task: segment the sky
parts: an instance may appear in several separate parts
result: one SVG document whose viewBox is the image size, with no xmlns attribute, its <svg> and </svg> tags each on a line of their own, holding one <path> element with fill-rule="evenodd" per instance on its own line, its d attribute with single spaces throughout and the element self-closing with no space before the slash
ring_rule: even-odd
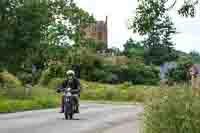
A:
<svg viewBox="0 0 200 133">
<path fill-rule="evenodd" d="M 97 19 L 95 20 L 105 20 L 106 16 L 108 16 L 108 39 L 109 47 L 117 47 L 121 49 L 123 48 L 123 44 L 131 37 L 135 40 L 139 40 L 143 39 L 139 35 L 135 34 L 130 30 L 128 30 L 128 23 L 129 19 L 133 17 L 137 6 L 137 0 L 75 0 L 75 1 L 78 5 L 80 7 L 87 11 L 91 14 Z M 176 9 L 178 9 L 182 3 L 178 3 L 175 8 L 171 11 L 170 10 L 169 14 L 172 19 L 179 34 L 175 35 L 174 34 L 173 40 L 176 45 L 176 49 L 181 50 L 186 52 L 190 52 L 191 50 L 195 50 L 200 52 L 200 13 L 198 12 L 197 11 L 197 16 L 194 18 L 184 18 L 178 15 Z"/>
</svg>

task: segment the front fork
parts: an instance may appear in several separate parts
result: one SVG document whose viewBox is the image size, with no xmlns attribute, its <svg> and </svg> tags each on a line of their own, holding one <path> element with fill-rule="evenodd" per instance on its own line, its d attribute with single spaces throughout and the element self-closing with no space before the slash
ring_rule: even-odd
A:
<svg viewBox="0 0 200 133">
<path fill-rule="evenodd" d="M 71 113 L 73 112 L 77 112 L 78 111 L 79 113 L 79 99 L 75 97 L 67 97 L 63 96 L 62 101 L 62 107 L 64 111 L 67 111 Z"/>
</svg>

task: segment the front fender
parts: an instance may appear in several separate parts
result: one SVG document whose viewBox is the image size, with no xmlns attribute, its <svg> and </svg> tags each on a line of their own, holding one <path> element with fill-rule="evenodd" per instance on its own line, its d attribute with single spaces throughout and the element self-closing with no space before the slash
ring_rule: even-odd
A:
<svg viewBox="0 0 200 133">
<path fill-rule="evenodd" d="M 72 97 L 65 97 L 64 100 L 64 112 L 68 114 L 74 113 L 73 112 L 73 108 Z"/>
</svg>

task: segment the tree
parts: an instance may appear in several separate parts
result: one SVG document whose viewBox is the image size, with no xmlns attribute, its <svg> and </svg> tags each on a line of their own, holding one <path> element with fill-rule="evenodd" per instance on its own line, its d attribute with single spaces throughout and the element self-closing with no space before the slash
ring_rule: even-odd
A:
<svg viewBox="0 0 200 133">
<path fill-rule="evenodd" d="M 145 59 L 147 64 L 154 64 L 159 65 L 166 61 L 170 61 L 176 59 L 176 55 L 173 51 L 173 47 L 174 45 L 172 41 L 171 42 L 172 35 L 176 33 L 176 28 L 175 30 L 174 25 L 171 21 L 171 19 L 167 14 L 167 10 L 165 6 L 166 1 L 164 0 L 147 0 L 149 1 L 143 0 L 138 0 L 139 4 L 137 9 L 136 11 L 136 15 L 133 20 L 133 23 L 131 27 L 135 33 L 139 33 L 140 35 L 145 36 L 144 44 L 145 50 Z"/>
<path fill-rule="evenodd" d="M 196 14 L 196 9 L 199 2 L 199 0 L 172 0 L 174 1 L 170 0 L 166 0 L 163 2 L 167 5 L 170 5 L 167 7 L 166 5 L 165 9 L 168 11 L 172 9 L 178 2 L 183 2 L 181 7 L 182 8 L 178 9 L 178 14 L 183 16 L 186 17 L 190 17 L 188 16 L 194 17 Z M 173 4 L 170 4 L 171 3 Z"/>
<path fill-rule="evenodd" d="M 179 14 L 185 17 L 192 16 L 190 17 L 194 17 L 196 14 L 196 6 L 198 5 L 199 1 L 200 0 L 185 0 L 182 6 L 178 11 Z M 177 0 L 175 0 L 174 5 L 177 3 Z"/>
<path fill-rule="evenodd" d="M 193 62 L 197 64 L 199 64 L 200 62 L 200 53 L 197 51 L 194 50 L 190 52 L 189 55 L 190 56 L 191 56 Z"/>
<path fill-rule="evenodd" d="M 87 48 L 96 52 L 99 51 L 104 50 L 106 45 L 105 44 L 105 43 L 101 41 L 97 41 L 93 39 L 89 39 L 91 38 L 87 39 L 88 38 L 85 39 L 84 40 L 84 41 L 81 46 L 85 48 Z"/>
<path fill-rule="evenodd" d="M 180 57 L 177 62 L 177 67 L 170 70 L 169 71 L 167 74 L 169 80 L 176 81 L 176 82 L 189 81 L 190 79 L 189 72 L 188 74 L 189 67 L 190 65 L 194 63 L 195 62 L 193 62 L 191 57 L 186 57 L 182 56 L 184 57 Z"/>
<path fill-rule="evenodd" d="M 0 37 L 1 35 L 0 44 L 0 51 L 1 49 L 0 56 L 1 64 L 8 67 L 8 69 L 16 69 L 21 67 L 22 62 L 26 60 L 32 52 L 36 50 L 36 49 L 40 49 L 40 43 L 42 40 L 42 31 L 44 30 L 43 26 L 49 21 L 48 18 L 48 11 L 47 13 L 48 6 L 46 2 L 45 1 L 41 1 L 41 2 L 38 6 L 36 2 L 31 1 L 27 2 L 18 0 L 12 0 L 4 1 L 5 0 L 1 1 L 1 3 L 2 8 L 1 9 L 2 11 L 0 17 Z"/>
<path fill-rule="evenodd" d="M 112 53 L 116 56 L 120 56 L 121 54 L 121 52 L 119 48 L 112 46 L 114 47 L 109 48 L 108 51 Z"/>
<path fill-rule="evenodd" d="M 56 39 L 52 41 L 58 42 L 58 40 L 62 40 L 64 39 L 66 41 L 71 40 L 73 41 L 75 45 L 80 45 L 82 40 L 84 39 L 84 35 L 85 35 L 84 31 L 82 29 L 86 28 L 88 25 L 95 22 L 94 18 L 87 12 L 77 6 L 73 1 L 74 0 L 58 0 L 60 1 L 50 2 L 49 5 L 49 11 L 51 14 L 52 21 L 49 27 L 48 33 L 53 34 L 53 36 L 55 36 L 58 38 L 54 38 L 52 39 Z"/>
<path fill-rule="evenodd" d="M 130 38 L 124 45 L 124 55 L 130 58 L 132 57 L 136 58 L 139 57 L 143 59 L 144 55 L 144 47 L 142 43 L 143 42 L 134 41 L 134 40 Z"/>
<path fill-rule="evenodd" d="M 32 64 L 37 64 L 44 65 L 49 59 L 49 57 L 56 56 L 60 49 L 56 46 L 65 47 L 69 44 L 69 40 L 73 41 L 78 44 L 82 38 L 82 32 L 79 32 L 80 28 L 86 26 L 94 20 L 87 12 L 80 8 L 76 6 L 73 0 L 60 0 L 56 1 L 42 0 L 1 0 L 0 3 L 0 41 L 0 61 L 1 66 L 5 67 L 13 72 L 19 71 L 28 61 L 31 64 L 27 66 L 32 66 Z"/>
</svg>

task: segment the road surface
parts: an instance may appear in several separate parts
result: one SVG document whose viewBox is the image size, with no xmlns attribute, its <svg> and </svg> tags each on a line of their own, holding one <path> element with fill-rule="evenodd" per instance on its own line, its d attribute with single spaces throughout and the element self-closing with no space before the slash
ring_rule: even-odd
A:
<svg viewBox="0 0 200 133">
<path fill-rule="evenodd" d="M 144 111 L 142 105 L 114 105 L 108 104 L 82 103 L 81 105 L 80 114 L 76 115 L 74 120 L 65 120 L 63 114 L 58 114 L 58 109 L 54 109 L 35 111 L 22 112 L 18 113 L 8 114 L 0 114 L 0 133 L 122 133 L 120 132 L 127 133 L 138 133 L 139 129 L 138 114 Z"/>
</svg>

